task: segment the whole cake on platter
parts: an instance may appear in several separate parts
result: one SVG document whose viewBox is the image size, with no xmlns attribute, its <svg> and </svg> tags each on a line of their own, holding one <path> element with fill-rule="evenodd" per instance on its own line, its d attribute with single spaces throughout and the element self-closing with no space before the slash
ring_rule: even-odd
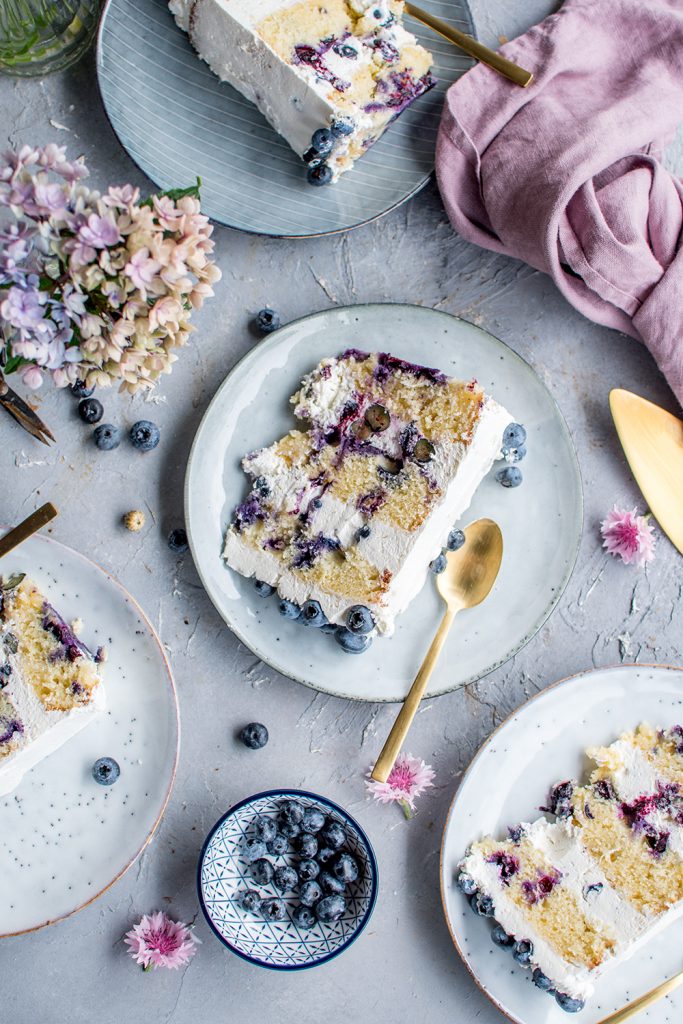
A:
<svg viewBox="0 0 683 1024">
<path fill-rule="evenodd" d="M 497 945 L 509 948 L 519 964 L 532 970 L 534 984 L 555 996 L 560 1006 L 570 1012 L 579 1011 L 593 992 L 596 981 L 605 970 L 631 956 L 650 936 L 683 914 L 683 727 L 655 730 L 643 724 L 608 747 L 590 749 L 586 752 L 596 766 L 586 786 L 565 780 L 552 788 L 548 810 L 553 819 L 542 818 L 510 829 L 508 838 L 502 841 L 488 836 L 472 844 L 462 862 L 458 883 L 477 914 L 496 919 L 490 936 Z"/>
<path fill-rule="evenodd" d="M 257 588 L 265 597 L 277 589 L 282 615 L 331 631 L 342 648 L 354 654 L 367 649 L 374 633 L 391 634 L 395 620 L 422 588 L 432 561 L 439 558 L 456 521 L 467 508 L 481 480 L 501 453 L 503 435 L 512 417 L 474 381 L 465 382 L 448 377 L 440 371 L 400 360 L 386 353 L 369 353 L 350 349 L 337 358 L 325 358 L 304 380 L 292 400 L 295 415 L 308 429 L 295 429 L 272 445 L 245 455 L 242 466 L 254 482 L 250 494 L 236 509 L 226 535 L 224 556 L 230 568 L 256 579 Z"/>
<path fill-rule="evenodd" d="M 188 33 L 192 45 L 220 79 L 228 82 L 257 106 L 272 126 L 309 166 L 308 179 L 313 185 L 324 185 L 337 179 L 378 139 L 399 113 L 436 83 L 431 73 L 432 57 L 402 25 L 403 0 L 263 0 L 170 0 L 169 6 L 181 28 Z"/>
<path fill-rule="evenodd" d="M 92 721 L 105 706 L 105 695 L 98 664 L 101 652 L 93 656 L 34 583 L 22 573 L 0 578 L 0 796 L 9 793 L 17 786 L 27 771 L 59 747 Z"/>
</svg>

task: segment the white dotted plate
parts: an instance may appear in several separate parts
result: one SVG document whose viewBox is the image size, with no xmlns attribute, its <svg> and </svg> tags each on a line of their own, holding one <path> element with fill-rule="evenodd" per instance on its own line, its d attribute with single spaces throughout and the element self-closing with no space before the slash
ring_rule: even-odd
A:
<svg viewBox="0 0 683 1024">
<path fill-rule="evenodd" d="M 0 560 L 0 573 L 24 571 L 33 578 L 66 621 L 79 617 L 85 622 L 81 639 L 93 650 L 104 644 L 109 657 L 102 667 L 107 696 L 107 710 L 60 749 L 31 770 L 13 792 L 0 800 L 0 936 L 33 930 L 76 912 L 103 892 L 127 870 L 151 838 L 165 809 L 175 775 L 179 736 L 177 699 L 170 668 L 153 628 L 133 598 L 109 574 L 73 550 L 38 534 Z M 121 778 L 111 787 L 100 786 L 92 779 L 91 766 L 101 756 L 113 756 L 121 767 Z"/>
<path fill-rule="evenodd" d="M 377 898 L 378 872 L 375 857 L 368 838 L 357 822 L 339 806 L 323 797 L 297 790 L 266 792 L 247 799 L 236 805 L 214 826 L 200 855 L 198 885 L 201 905 L 210 926 L 225 945 L 242 958 L 259 966 L 282 970 L 295 970 L 316 966 L 335 958 L 356 939 L 369 921 Z M 346 850 L 356 858 L 360 869 L 358 880 L 347 887 L 346 910 L 343 916 L 333 924 L 316 924 L 309 930 L 300 929 L 291 918 L 291 910 L 299 903 L 295 892 L 283 896 L 272 884 L 258 887 L 249 874 L 249 866 L 242 856 L 242 845 L 245 839 L 254 835 L 253 822 L 259 814 L 276 820 L 280 804 L 286 799 L 296 799 L 305 806 L 321 809 L 329 819 L 341 825 L 347 834 Z M 264 898 L 282 897 L 288 908 L 287 918 L 281 922 L 268 921 L 258 914 L 246 912 L 240 905 L 240 897 L 248 889 L 258 889 Z M 296 865 L 297 856 L 270 857 L 275 867 L 286 864 Z"/>
<path fill-rule="evenodd" d="M 582 777 L 586 768 L 585 747 L 612 743 L 623 732 L 645 721 L 655 727 L 683 724 L 683 670 L 671 667 L 634 665 L 588 671 L 543 691 L 506 720 L 482 747 L 466 771 L 448 815 L 441 849 L 441 888 L 445 914 L 455 945 L 480 988 L 502 1012 L 517 1024 L 565 1024 L 571 1019 L 549 995 L 534 988 L 529 972 L 518 966 L 508 953 L 491 943 L 491 921 L 474 915 L 466 899 L 455 886 L 457 866 L 469 843 L 487 833 L 505 835 L 509 826 L 538 817 L 551 785 L 561 780 Z M 629 960 L 615 967 L 598 982 L 594 996 L 575 1019 L 582 1024 L 594 1024 L 681 970 L 681 942 L 683 938 L 683 920 L 677 921 L 652 939 Z M 677 1024 L 683 1013 L 683 989 L 644 1011 L 638 1019 L 651 1024 Z"/>
</svg>

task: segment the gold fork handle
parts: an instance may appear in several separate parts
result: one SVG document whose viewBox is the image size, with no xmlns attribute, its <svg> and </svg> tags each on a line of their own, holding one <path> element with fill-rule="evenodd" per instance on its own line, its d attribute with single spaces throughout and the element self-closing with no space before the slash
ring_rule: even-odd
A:
<svg viewBox="0 0 683 1024">
<path fill-rule="evenodd" d="M 524 88 L 528 87 L 533 80 L 533 74 L 527 70 L 510 61 L 495 51 L 485 46 L 472 37 L 462 32 L 445 21 L 408 2 L 404 5 L 406 12 L 419 21 L 447 39 L 476 59 L 490 67 L 514 83 Z"/>
<path fill-rule="evenodd" d="M 384 745 L 371 774 L 372 779 L 381 782 L 386 782 L 409 730 L 452 623 L 458 607 L 448 607 L 422 664 Z"/>
<path fill-rule="evenodd" d="M 600 1021 L 599 1024 L 618 1024 L 629 1019 L 667 995 L 673 991 L 683 983 L 683 971 L 632 1002 L 625 1007 Z"/>
</svg>

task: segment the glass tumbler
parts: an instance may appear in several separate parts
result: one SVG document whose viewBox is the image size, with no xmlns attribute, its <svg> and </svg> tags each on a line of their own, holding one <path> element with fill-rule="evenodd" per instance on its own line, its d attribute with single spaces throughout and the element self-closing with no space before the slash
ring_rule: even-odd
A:
<svg viewBox="0 0 683 1024">
<path fill-rule="evenodd" d="M 22 77 L 41 76 L 67 67 L 79 59 L 91 43 L 98 23 L 102 0 L 0 0 L 0 73 Z"/>
</svg>

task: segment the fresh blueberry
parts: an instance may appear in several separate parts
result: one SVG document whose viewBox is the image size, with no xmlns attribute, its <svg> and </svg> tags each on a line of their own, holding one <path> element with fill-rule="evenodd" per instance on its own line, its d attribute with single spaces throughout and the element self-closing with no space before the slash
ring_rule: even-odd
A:
<svg viewBox="0 0 683 1024">
<path fill-rule="evenodd" d="M 569 1013 L 576 1013 L 584 1009 L 585 1002 L 579 999 L 574 998 L 566 994 L 556 992 L 555 995 L 556 1000 L 560 1008 Z"/>
<path fill-rule="evenodd" d="M 307 930 L 313 927 L 316 921 L 315 916 L 311 909 L 305 906 L 296 906 L 292 912 L 292 920 L 297 927 Z"/>
<path fill-rule="evenodd" d="M 270 597 L 275 592 L 275 588 L 271 585 L 263 581 L 255 580 L 254 583 L 254 588 L 259 596 L 265 598 Z"/>
<path fill-rule="evenodd" d="M 300 878 L 294 868 L 287 866 L 281 866 L 275 869 L 273 880 L 273 884 L 280 892 L 284 893 L 295 890 Z"/>
<path fill-rule="evenodd" d="M 303 154 L 302 160 L 311 168 L 318 166 L 324 162 L 324 156 L 320 154 L 317 150 L 310 146 Z"/>
<path fill-rule="evenodd" d="M 432 573 L 437 574 L 443 573 L 447 567 L 447 561 L 446 557 L 442 552 L 428 565 Z"/>
<path fill-rule="evenodd" d="M 266 851 L 266 844 L 263 839 L 256 837 L 250 837 L 245 839 L 242 845 L 242 852 L 245 860 L 250 863 L 265 857 Z"/>
<path fill-rule="evenodd" d="M 329 846 L 325 846 L 320 848 L 316 857 L 316 861 L 323 866 L 327 865 L 334 857 L 337 851 Z"/>
<path fill-rule="evenodd" d="M 339 44 L 332 48 L 336 54 L 344 58 L 353 60 L 358 58 L 358 52 L 354 47 L 347 44 Z"/>
<path fill-rule="evenodd" d="M 345 118 L 343 117 L 333 120 L 330 126 L 330 130 L 333 136 L 337 137 L 348 136 L 354 133 L 356 127 L 354 121 L 350 118 Z"/>
<path fill-rule="evenodd" d="M 346 852 L 340 852 L 334 859 L 331 864 L 332 872 L 336 878 L 346 884 L 356 881 L 359 874 L 359 868 L 356 859 L 350 854 Z"/>
<path fill-rule="evenodd" d="M 465 535 L 463 531 L 458 529 L 454 529 L 449 533 L 446 545 L 448 551 L 455 551 L 460 549 L 465 543 Z"/>
<path fill-rule="evenodd" d="M 97 427 L 93 433 L 94 442 L 98 449 L 105 451 L 109 451 L 116 448 L 120 445 L 121 437 L 121 432 L 119 428 L 111 424 L 102 424 Z"/>
<path fill-rule="evenodd" d="M 413 452 L 413 457 L 418 463 L 425 464 L 431 462 L 434 456 L 436 449 L 432 442 L 425 438 L 420 438 L 416 443 Z"/>
<path fill-rule="evenodd" d="M 321 870 L 319 864 L 314 860 L 306 857 L 300 860 L 297 868 L 299 879 L 303 882 L 311 881 L 319 876 Z"/>
<path fill-rule="evenodd" d="M 516 463 L 521 461 L 527 456 L 527 449 L 525 445 L 522 445 L 517 448 L 511 448 L 503 447 L 501 453 L 504 459 L 508 463 Z"/>
<path fill-rule="evenodd" d="M 509 948 L 514 945 L 515 941 L 513 937 L 509 935 L 501 925 L 497 924 L 492 930 L 491 935 L 492 940 L 494 943 L 502 948 Z"/>
<path fill-rule="evenodd" d="M 318 628 L 325 624 L 328 620 L 324 613 L 320 604 L 314 600 L 308 600 L 303 605 L 301 611 L 301 621 L 306 625 Z"/>
<path fill-rule="evenodd" d="M 283 836 L 284 836 L 289 840 L 293 840 L 299 836 L 301 832 L 301 827 L 300 825 L 290 821 L 282 821 L 280 824 L 280 830 Z"/>
<path fill-rule="evenodd" d="M 528 940 L 522 940 L 515 943 L 512 954 L 514 959 L 520 964 L 525 966 L 529 965 L 534 950 L 533 943 Z"/>
<path fill-rule="evenodd" d="M 168 547 L 175 553 L 180 554 L 186 552 L 188 549 L 188 540 L 186 530 L 183 528 L 177 528 L 172 530 L 168 538 Z"/>
<path fill-rule="evenodd" d="M 79 399 L 86 399 L 91 397 L 95 389 L 94 387 L 88 387 L 84 381 L 79 379 L 71 385 L 71 390 L 74 396 Z"/>
<path fill-rule="evenodd" d="M 310 833 L 302 832 L 296 844 L 298 851 L 304 858 L 310 858 L 315 857 L 318 851 L 318 841 L 316 837 Z"/>
<path fill-rule="evenodd" d="M 514 488 L 520 485 L 523 479 L 521 471 L 515 466 L 507 466 L 496 473 L 496 478 L 501 485 L 508 488 Z"/>
<path fill-rule="evenodd" d="M 253 889 L 250 889 L 242 894 L 239 901 L 242 908 L 248 912 L 255 913 L 259 908 L 261 900 L 259 892 Z"/>
<path fill-rule="evenodd" d="M 269 736 L 267 728 L 263 724 L 254 722 L 246 725 L 240 732 L 240 738 L 243 744 L 250 749 L 255 750 L 263 748 L 268 742 Z"/>
<path fill-rule="evenodd" d="M 254 480 L 253 489 L 259 493 L 264 498 L 269 496 L 270 490 L 267 480 L 265 476 L 259 476 Z"/>
<path fill-rule="evenodd" d="M 569 780 L 557 784 L 551 789 L 549 799 L 549 808 L 550 812 L 560 818 L 567 818 L 572 814 L 573 810 L 572 800 L 574 789 L 573 783 Z"/>
<path fill-rule="evenodd" d="M 133 424 L 130 430 L 129 434 L 132 445 L 137 449 L 143 452 L 148 452 L 156 448 L 160 440 L 160 430 L 153 422 L 146 420 L 140 420 Z"/>
<path fill-rule="evenodd" d="M 299 825 L 303 822 L 305 809 L 299 800 L 290 799 L 283 802 L 280 806 L 280 814 L 283 820 Z"/>
<path fill-rule="evenodd" d="M 333 174 L 328 164 L 322 163 L 316 166 L 310 166 L 307 175 L 307 180 L 309 184 L 319 187 L 328 185 L 332 181 Z"/>
<path fill-rule="evenodd" d="M 477 891 L 470 898 L 469 902 L 474 913 L 480 916 L 487 917 L 494 917 L 494 906 L 491 898 Z"/>
<path fill-rule="evenodd" d="M 367 634 L 360 634 L 351 632 L 348 628 L 340 626 L 335 632 L 335 640 L 346 653 L 355 654 L 359 654 L 365 652 L 371 645 L 373 641 L 371 636 Z"/>
<path fill-rule="evenodd" d="M 254 828 L 257 837 L 267 843 L 273 840 L 277 833 L 277 828 L 275 823 L 271 818 L 260 815 L 255 819 Z"/>
<path fill-rule="evenodd" d="M 78 403 L 78 412 L 81 419 L 88 424 L 96 424 L 102 419 L 103 413 L 103 405 L 98 399 L 92 398 L 85 398 Z"/>
<path fill-rule="evenodd" d="M 521 424 L 515 423 L 510 423 L 503 433 L 503 446 L 509 448 L 518 448 L 525 443 L 527 436 L 526 430 Z"/>
<path fill-rule="evenodd" d="M 267 842 L 267 851 L 272 856 L 282 856 L 287 852 L 289 845 L 288 839 L 281 832 L 277 832 L 273 839 Z"/>
<path fill-rule="evenodd" d="M 325 128 L 321 128 L 314 132 L 311 139 L 312 148 L 320 154 L 324 156 L 330 153 L 333 147 L 334 141 L 334 137 L 331 131 Z"/>
<path fill-rule="evenodd" d="M 312 807 L 307 807 L 304 812 L 301 824 L 304 832 L 311 833 L 318 833 L 323 827 L 325 823 L 325 816 L 318 808 Z"/>
<path fill-rule="evenodd" d="M 322 889 L 317 881 L 314 879 L 312 880 L 303 882 L 299 891 L 299 897 L 301 902 L 304 906 L 311 907 L 315 905 L 318 901 L 322 899 L 323 895 Z"/>
<path fill-rule="evenodd" d="M 552 981 L 542 972 L 540 968 L 535 968 L 532 974 L 532 978 L 533 984 L 541 990 L 546 992 L 552 990 Z"/>
<path fill-rule="evenodd" d="M 365 524 L 359 528 L 356 534 L 357 540 L 363 539 L 367 539 L 371 533 L 371 529 L 369 525 Z"/>
<path fill-rule="evenodd" d="M 9 678 L 12 674 L 12 666 L 8 663 L 4 663 L 0 668 L 0 686 L 5 685 L 2 681 L 3 678 Z M 324 818 L 323 821 L 324 824 Z"/>
<path fill-rule="evenodd" d="M 105 786 L 113 785 L 118 779 L 120 775 L 120 768 L 118 763 L 111 757 L 102 757 L 95 762 L 92 768 L 92 774 L 95 781 L 99 784 Z"/>
<path fill-rule="evenodd" d="M 281 323 L 279 314 L 269 307 L 265 307 L 258 312 L 256 318 L 256 324 L 259 330 L 266 334 L 273 332 L 280 327 Z"/>
<path fill-rule="evenodd" d="M 328 821 L 321 831 L 321 838 L 326 844 L 326 845 L 334 850 L 339 850 L 344 846 L 347 837 L 345 831 L 341 825 L 334 821 Z"/>
<path fill-rule="evenodd" d="M 328 871 L 323 871 L 318 877 L 319 884 L 326 895 L 343 895 L 345 891 L 345 884 Z"/>
<path fill-rule="evenodd" d="M 272 881 L 274 874 L 274 869 L 272 864 L 267 858 L 259 858 L 251 863 L 249 870 L 252 877 L 257 884 L 262 885 L 267 885 Z"/>
<path fill-rule="evenodd" d="M 459 874 L 456 884 L 462 893 L 468 896 L 474 895 L 477 891 L 477 886 L 474 880 L 470 876 L 463 872 Z"/>
<path fill-rule="evenodd" d="M 372 404 L 367 409 L 365 413 L 365 421 L 374 433 L 384 432 L 389 426 L 391 421 L 390 412 L 384 407 L 378 404 Z"/>
<path fill-rule="evenodd" d="M 343 897 L 339 895 L 329 895 L 320 900 L 316 907 L 316 914 L 319 921 L 324 924 L 328 924 L 333 923 L 343 916 L 346 909 L 346 903 Z"/>
<path fill-rule="evenodd" d="M 363 605 L 354 605 L 349 610 L 346 617 L 346 623 L 347 627 L 352 633 L 359 634 L 368 634 L 374 629 L 375 623 L 373 616 L 369 609 Z"/>
<path fill-rule="evenodd" d="M 294 620 L 299 618 L 301 614 L 301 608 L 295 603 L 285 599 L 282 599 L 279 603 L 278 608 L 281 615 L 286 618 Z"/>
<path fill-rule="evenodd" d="M 279 898 L 271 898 L 262 900 L 260 907 L 261 912 L 265 918 L 271 921 L 283 921 L 286 917 L 286 906 L 283 900 Z"/>
</svg>

